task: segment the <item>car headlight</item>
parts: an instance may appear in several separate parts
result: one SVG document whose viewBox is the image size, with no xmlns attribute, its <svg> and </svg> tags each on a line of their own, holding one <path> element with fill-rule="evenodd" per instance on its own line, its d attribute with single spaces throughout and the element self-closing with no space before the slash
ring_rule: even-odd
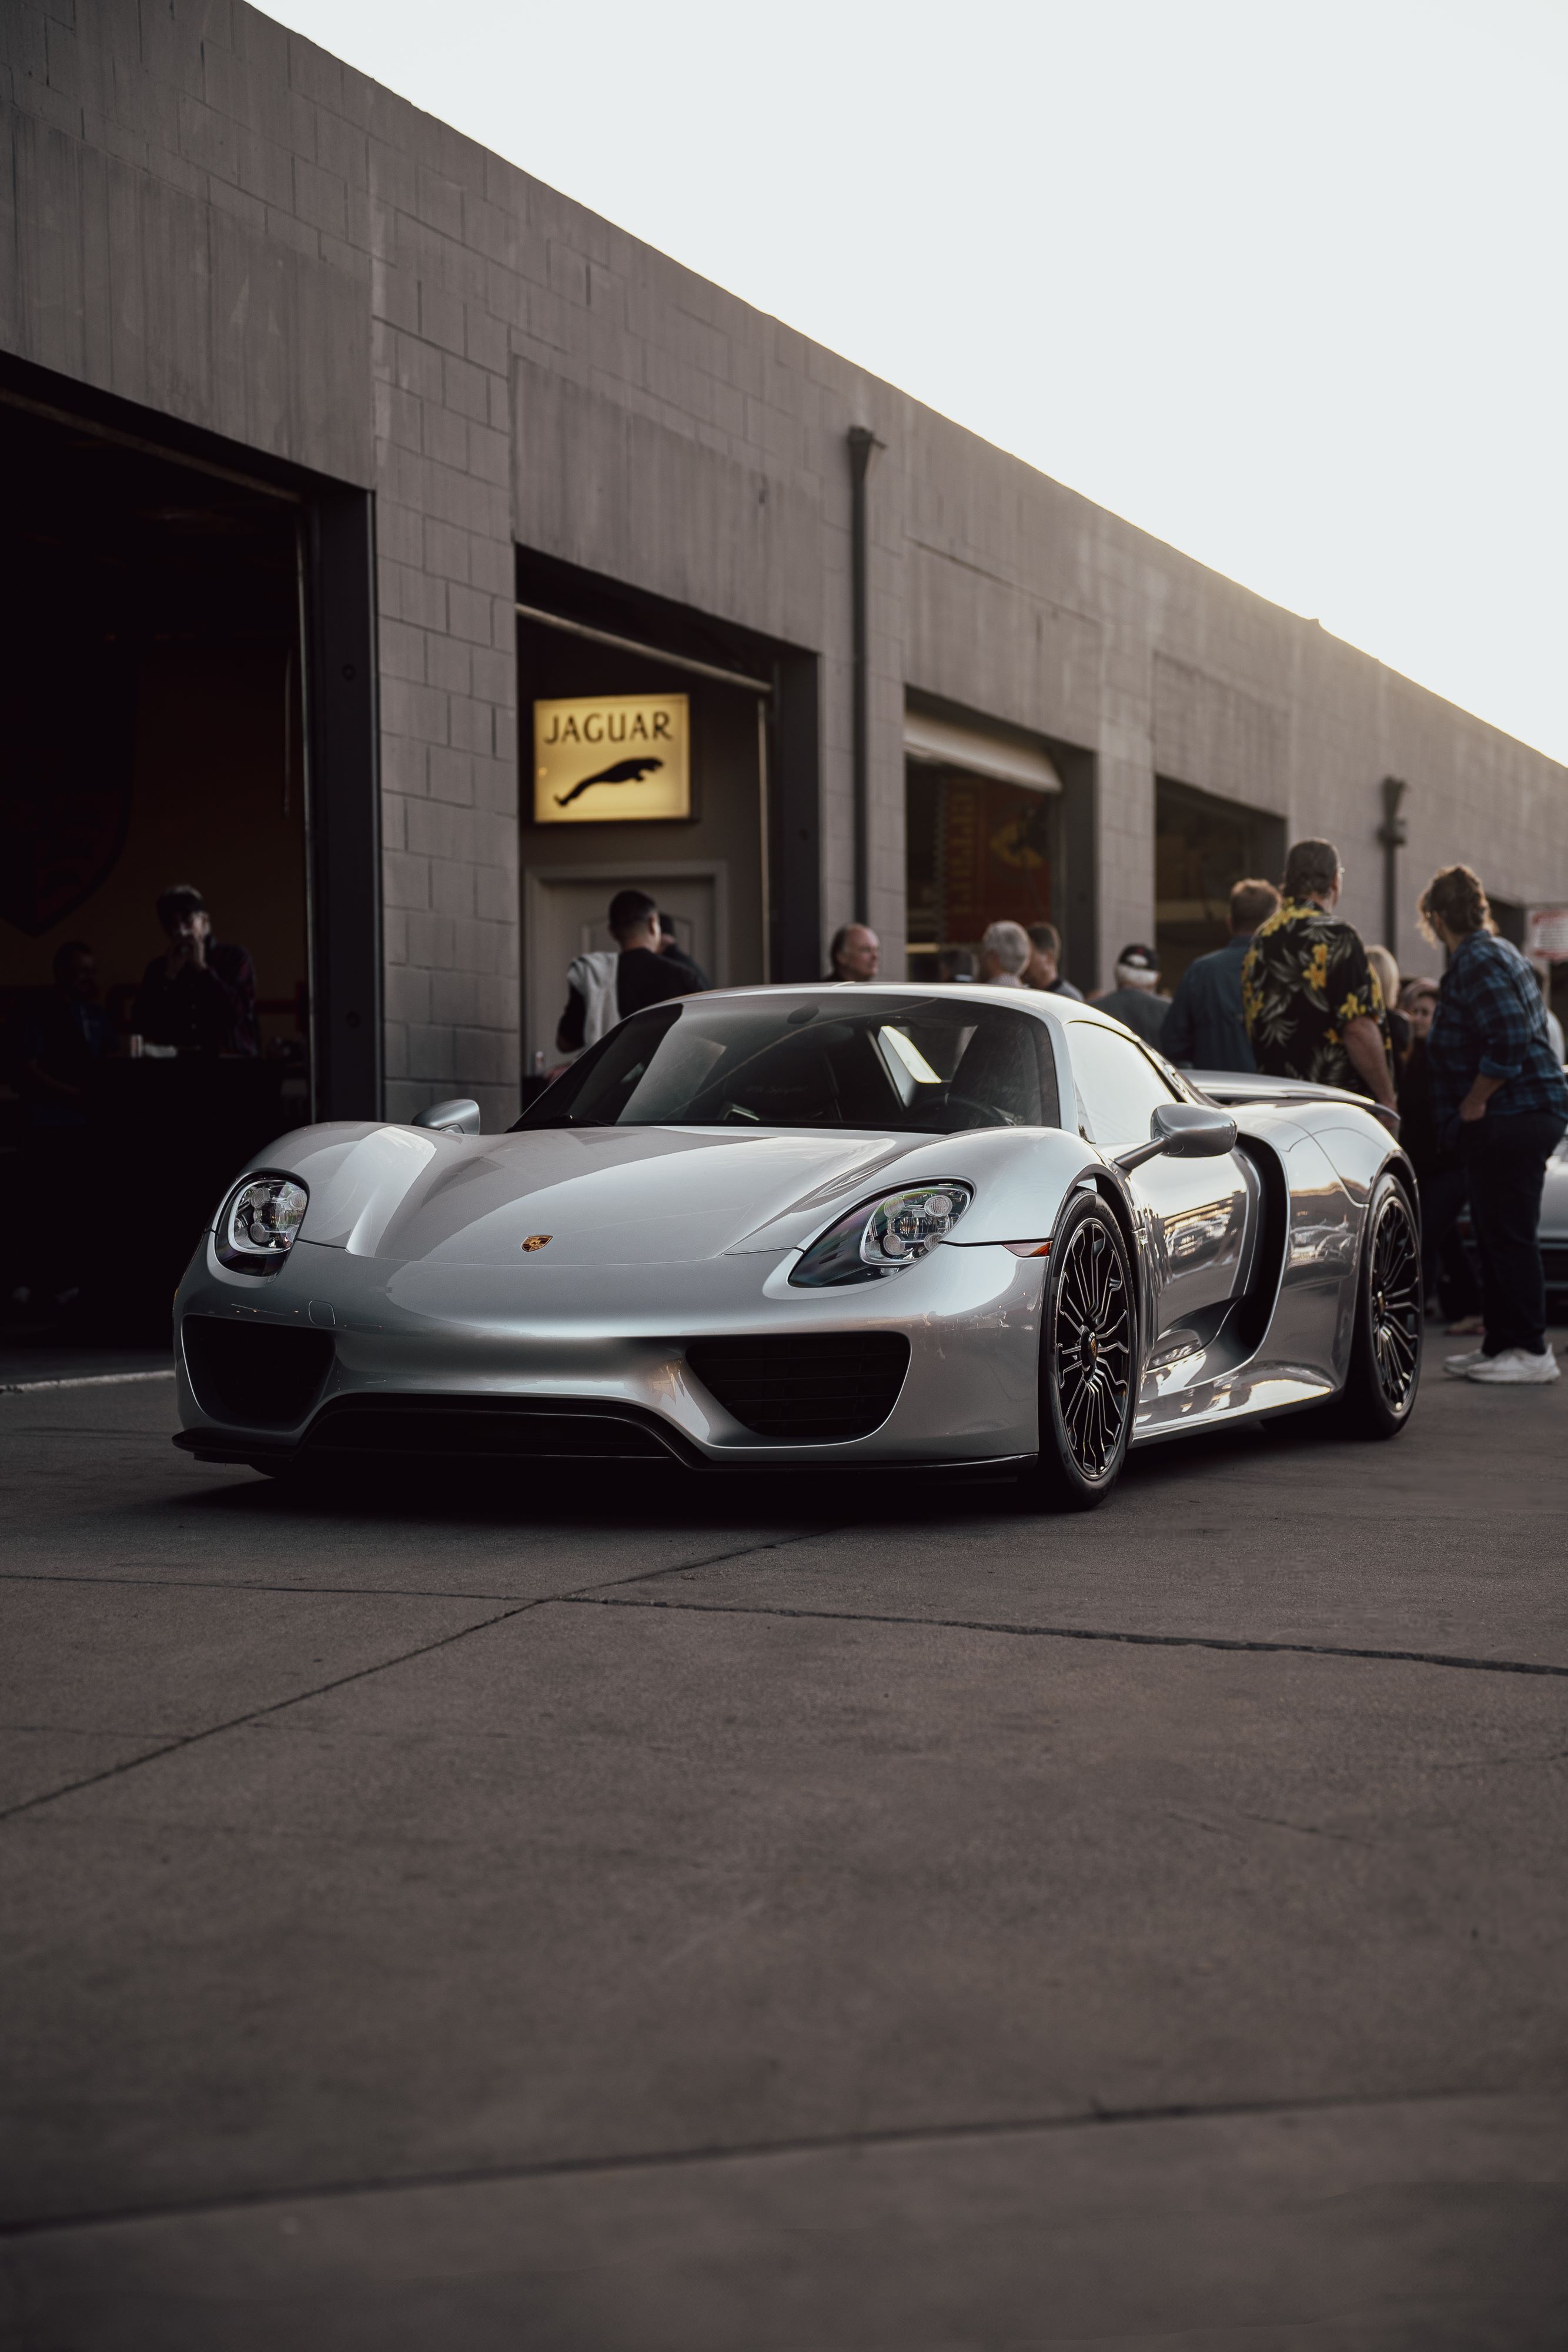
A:
<svg viewBox="0 0 1568 2352">
<path fill-rule="evenodd" d="M 264 1174 L 248 1177 L 234 1191 L 219 1219 L 216 1239 L 218 1258 L 234 1270 L 265 1274 L 276 1271 L 292 1248 L 308 1206 L 308 1190 L 294 1179 L 279 1175 Z"/>
<path fill-rule="evenodd" d="M 972 1186 L 951 1181 L 896 1192 L 851 1211 L 814 1242 L 788 1278 L 794 1286 L 831 1286 L 878 1280 L 920 1259 L 948 1234 L 973 1198 Z"/>
</svg>

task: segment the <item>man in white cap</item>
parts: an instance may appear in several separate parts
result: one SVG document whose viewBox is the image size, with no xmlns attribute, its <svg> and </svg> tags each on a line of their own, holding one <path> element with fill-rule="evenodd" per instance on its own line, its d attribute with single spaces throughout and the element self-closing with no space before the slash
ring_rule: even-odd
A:
<svg viewBox="0 0 1568 2352">
<path fill-rule="evenodd" d="M 1093 1000 L 1099 1009 L 1120 1021 L 1146 1042 L 1157 1046 L 1171 1000 L 1158 992 L 1159 963 L 1154 949 L 1136 942 L 1124 947 L 1115 965 L 1116 988 Z"/>
</svg>

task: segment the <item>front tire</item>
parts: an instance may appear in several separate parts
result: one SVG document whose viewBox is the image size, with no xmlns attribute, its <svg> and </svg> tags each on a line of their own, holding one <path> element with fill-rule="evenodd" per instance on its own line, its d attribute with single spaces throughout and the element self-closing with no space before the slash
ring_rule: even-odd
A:
<svg viewBox="0 0 1568 2352">
<path fill-rule="evenodd" d="M 1395 1436 L 1405 1427 L 1414 1408 L 1419 1382 L 1422 1331 L 1419 1227 L 1406 1185 L 1392 1171 L 1385 1171 L 1375 1186 L 1369 1204 L 1358 1276 L 1355 1320 L 1343 1406 L 1348 1432 L 1376 1441 Z"/>
<path fill-rule="evenodd" d="M 1023 1481 L 1024 1497 L 1033 1507 L 1063 1510 L 1095 1508 L 1112 1492 L 1125 1460 L 1135 1398 L 1136 1308 L 1131 1261 L 1120 1226 L 1099 1195 L 1081 1192 L 1065 1209 L 1053 1236 L 1043 1298 L 1038 1405 L 1040 1452 Z"/>
</svg>

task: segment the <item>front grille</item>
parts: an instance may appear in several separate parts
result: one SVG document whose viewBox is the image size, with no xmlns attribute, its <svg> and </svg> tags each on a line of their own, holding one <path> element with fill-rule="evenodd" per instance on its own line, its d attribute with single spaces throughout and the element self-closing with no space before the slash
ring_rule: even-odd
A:
<svg viewBox="0 0 1568 2352">
<path fill-rule="evenodd" d="M 340 1399 L 327 1405 L 308 1433 L 306 1450 L 313 1456 L 452 1457 L 497 1460 L 670 1460 L 671 1451 L 648 1426 L 622 1413 L 559 1402 L 539 1405 L 529 1400 L 403 1396 Z"/>
<path fill-rule="evenodd" d="M 897 1399 L 909 1361 L 910 1343 L 902 1334 L 871 1333 L 701 1340 L 686 1348 L 686 1361 L 696 1377 L 743 1427 L 762 1437 L 802 1442 L 840 1442 L 867 1435 L 886 1419 Z"/>
<path fill-rule="evenodd" d="M 1545 1283 L 1549 1288 L 1556 1290 L 1568 1288 L 1568 1244 L 1543 1244 L 1542 1251 Z"/>
<path fill-rule="evenodd" d="M 256 1428 L 288 1429 L 304 1420 L 319 1395 L 332 1364 L 334 1342 L 330 1332 L 191 1314 L 184 1318 L 182 1330 L 186 1367 L 201 1411 L 215 1421 Z"/>
</svg>

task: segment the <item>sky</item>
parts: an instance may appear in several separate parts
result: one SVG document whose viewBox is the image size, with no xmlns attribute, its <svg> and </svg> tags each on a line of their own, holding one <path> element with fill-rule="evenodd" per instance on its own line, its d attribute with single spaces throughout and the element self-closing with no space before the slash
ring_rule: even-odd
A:
<svg viewBox="0 0 1568 2352">
<path fill-rule="evenodd" d="M 267 12 L 649 243 L 1206 563 L 1302 614 L 1563 761 L 1568 759 L 1568 193 L 1562 126 L 1568 114 L 1568 0 L 969 0 L 969 5 L 611 0 L 270 0 Z"/>
</svg>

